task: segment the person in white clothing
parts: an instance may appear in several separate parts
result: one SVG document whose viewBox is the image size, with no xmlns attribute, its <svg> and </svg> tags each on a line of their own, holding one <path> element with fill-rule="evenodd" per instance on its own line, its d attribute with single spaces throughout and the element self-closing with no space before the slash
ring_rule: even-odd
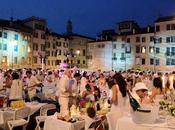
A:
<svg viewBox="0 0 175 130">
<path fill-rule="evenodd" d="M 26 70 L 27 80 L 27 86 L 28 94 L 30 99 L 36 95 L 36 89 L 40 84 L 41 86 L 41 82 L 37 80 L 37 78 L 33 75 L 32 74 L 32 73 L 29 69 L 27 72 Z"/>
<path fill-rule="evenodd" d="M 44 87 L 43 88 L 43 92 L 45 96 L 46 99 L 51 99 L 55 100 L 55 96 L 56 86 L 55 78 L 52 72 L 53 71 L 49 71 L 47 77 L 45 79 Z"/>
<path fill-rule="evenodd" d="M 132 95 L 137 101 L 140 105 L 141 106 L 145 104 L 148 104 L 144 102 L 147 100 L 145 100 L 147 96 L 148 92 L 148 88 L 146 86 L 143 82 L 139 82 L 135 84 L 135 86 L 132 91 Z"/>
<path fill-rule="evenodd" d="M 22 88 L 23 90 L 22 86 L 22 82 L 19 78 L 19 74 L 15 72 L 13 73 L 12 74 L 12 80 L 13 78 L 12 82 L 12 86 L 11 84 L 9 99 L 12 100 L 19 100 L 23 99 L 22 94 Z"/>
<path fill-rule="evenodd" d="M 71 76 L 71 70 L 68 69 L 64 71 L 64 75 L 62 76 L 59 82 L 59 100 L 60 108 L 60 112 L 63 116 L 68 115 L 69 109 L 68 104 L 69 106 L 69 98 L 71 91 L 72 91 L 70 85 L 69 87 L 69 83 Z"/>
<path fill-rule="evenodd" d="M 97 85 L 100 90 L 102 99 L 106 98 L 108 96 L 109 90 L 108 86 L 106 82 L 105 75 L 104 77 L 103 73 L 101 73 L 97 82 Z"/>
<path fill-rule="evenodd" d="M 109 82 L 109 87 L 110 87 L 112 92 L 111 93 L 111 112 L 116 111 L 124 111 L 125 109 L 125 108 L 129 107 L 126 105 L 130 105 L 126 102 L 128 101 L 127 98 L 126 90 L 127 86 L 126 82 L 121 74 L 116 74 L 113 76 L 113 80 Z"/>
<path fill-rule="evenodd" d="M 107 117 L 103 116 L 98 117 L 96 114 L 96 110 L 92 107 L 88 107 L 86 113 L 87 111 L 87 115 L 85 117 L 85 130 L 104 130 L 103 124 L 102 123 L 106 118 Z"/>
<path fill-rule="evenodd" d="M 82 95 L 83 91 L 87 90 L 86 89 L 85 87 L 88 83 L 87 76 L 87 72 L 86 71 L 84 72 L 83 73 L 80 84 L 80 92 Z"/>
<path fill-rule="evenodd" d="M 72 92 L 69 97 L 70 101 L 69 102 L 70 107 L 73 105 L 77 106 L 77 98 L 79 95 L 79 89 L 80 85 L 79 87 L 79 82 L 81 78 L 81 74 L 79 73 L 75 73 L 74 76 L 74 78 L 70 80 L 70 83 L 69 81 L 72 91 Z"/>
</svg>

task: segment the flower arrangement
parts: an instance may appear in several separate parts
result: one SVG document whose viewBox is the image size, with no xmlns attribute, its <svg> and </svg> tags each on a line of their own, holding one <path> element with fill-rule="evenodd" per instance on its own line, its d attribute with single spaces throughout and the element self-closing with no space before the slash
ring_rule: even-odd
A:
<svg viewBox="0 0 175 130">
<path fill-rule="evenodd" d="M 175 102 L 172 102 L 167 100 L 163 100 L 159 102 L 160 106 L 160 108 L 158 109 L 162 110 L 163 109 L 167 111 L 173 116 L 175 117 Z"/>
<path fill-rule="evenodd" d="M 10 105 L 11 108 L 16 109 L 22 108 L 25 107 L 25 102 L 22 100 L 18 100 L 20 101 L 12 101 Z"/>
</svg>

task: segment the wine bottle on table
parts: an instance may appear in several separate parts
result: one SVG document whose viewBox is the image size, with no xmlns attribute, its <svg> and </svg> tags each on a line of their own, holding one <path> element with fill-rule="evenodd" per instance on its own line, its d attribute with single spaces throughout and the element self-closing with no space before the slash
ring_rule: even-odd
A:
<svg viewBox="0 0 175 130">
<path fill-rule="evenodd" d="M 98 102 L 96 105 L 96 110 L 99 111 L 100 111 L 100 104 Z"/>
<path fill-rule="evenodd" d="M 139 107 L 140 109 L 140 105 L 137 101 L 131 94 L 128 90 L 127 92 L 129 97 L 129 101 L 131 106 L 133 110 L 133 111 L 137 111 L 138 109 Z"/>
</svg>

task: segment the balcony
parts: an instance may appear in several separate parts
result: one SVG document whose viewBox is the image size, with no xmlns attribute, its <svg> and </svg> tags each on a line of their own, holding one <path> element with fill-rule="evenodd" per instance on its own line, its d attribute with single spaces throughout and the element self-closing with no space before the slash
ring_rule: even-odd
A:
<svg viewBox="0 0 175 130">
<path fill-rule="evenodd" d="M 126 58 L 125 57 L 121 57 L 120 60 L 126 60 Z"/>
<path fill-rule="evenodd" d="M 167 52 L 166 51 L 165 56 L 175 56 L 175 52 Z"/>
<path fill-rule="evenodd" d="M 88 59 L 92 59 L 92 56 L 90 55 L 85 57 Z"/>
<path fill-rule="evenodd" d="M 112 60 L 117 60 L 117 57 L 113 57 Z"/>
</svg>

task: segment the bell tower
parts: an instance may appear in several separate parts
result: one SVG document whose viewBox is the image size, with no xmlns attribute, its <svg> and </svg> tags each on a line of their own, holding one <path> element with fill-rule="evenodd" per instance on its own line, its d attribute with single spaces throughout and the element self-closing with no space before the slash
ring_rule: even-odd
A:
<svg viewBox="0 0 175 130">
<path fill-rule="evenodd" d="M 67 33 L 66 31 L 67 35 L 73 34 L 72 33 L 72 29 L 73 29 L 72 25 L 72 21 L 69 19 L 67 22 L 67 29 L 66 27 L 67 31 L 66 29 Z"/>
</svg>

